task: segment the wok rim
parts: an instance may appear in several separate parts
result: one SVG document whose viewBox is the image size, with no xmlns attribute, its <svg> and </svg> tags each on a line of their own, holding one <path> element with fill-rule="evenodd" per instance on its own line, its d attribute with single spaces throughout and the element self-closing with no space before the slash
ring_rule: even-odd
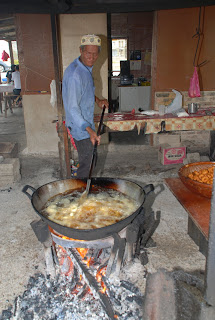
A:
<svg viewBox="0 0 215 320">
<path fill-rule="evenodd" d="M 34 193 L 43 187 L 52 183 L 60 181 L 71 180 L 76 180 L 85 181 L 85 179 L 77 179 L 71 178 L 56 180 L 49 183 L 47 183 L 42 186 L 41 186 L 35 190 L 36 191 L 32 194 L 32 198 L 31 202 L 34 209 L 40 216 L 51 222 L 60 226 L 60 227 L 64 227 L 71 230 L 80 231 L 91 232 L 94 230 L 104 230 L 104 228 L 115 225 L 121 221 L 125 221 L 138 210 L 142 207 L 143 203 L 144 203 L 146 194 L 143 188 L 138 184 L 134 182 L 127 179 L 121 179 L 111 178 L 105 177 L 105 179 L 119 180 L 133 183 L 139 187 L 141 187 L 140 188 L 144 194 L 144 198 L 142 202 L 138 208 L 130 215 L 124 219 L 120 220 L 120 221 L 110 225 L 108 225 L 104 227 L 92 229 L 76 229 L 62 225 L 51 220 L 46 217 L 39 212 L 35 207 L 33 203 L 33 197 Z M 92 177 L 92 181 L 94 179 L 100 179 L 102 180 L 103 178 Z M 76 190 L 75 188 L 74 190 Z"/>
<path fill-rule="evenodd" d="M 63 182 L 69 180 L 77 180 L 86 183 L 87 179 L 77 179 L 71 178 L 63 179 L 52 181 L 43 185 L 39 187 L 32 193 L 31 202 L 32 206 L 35 211 L 40 217 L 42 220 L 46 221 L 48 225 L 63 236 L 74 238 L 78 240 L 83 240 L 87 241 L 105 238 L 119 232 L 124 228 L 129 225 L 140 212 L 146 199 L 147 194 L 144 189 L 147 185 L 143 187 L 137 183 L 127 179 L 114 178 L 106 177 L 92 177 L 92 183 L 96 183 L 96 181 L 101 181 L 115 183 L 119 182 L 130 183 L 138 187 L 141 194 L 142 200 L 141 200 L 138 208 L 127 217 L 113 224 L 104 227 L 92 229 L 76 229 L 61 225 L 49 219 L 40 213 L 33 203 L 34 197 L 38 196 L 38 192 L 44 187 L 51 184 Z"/>
</svg>

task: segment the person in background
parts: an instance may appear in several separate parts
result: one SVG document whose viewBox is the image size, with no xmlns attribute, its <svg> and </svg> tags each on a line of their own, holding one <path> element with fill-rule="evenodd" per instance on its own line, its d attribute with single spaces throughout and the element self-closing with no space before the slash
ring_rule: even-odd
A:
<svg viewBox="0 0 215 320">
<path fill-rule="evenodd" d="M 13 91 L 14 95 L 19 96 L 19 98 L 16 102 L 16 105 L 17 103 L 20 108 L 22 105 L 20 93 L 21 93 L 21 82 L 20 78 L 19 65 L 17 65 L 15 66 L 15 70 L 12 74 L 12 80 L 14 83 L 14 87 Z"/>
<path fill-rule="evenodd" d="M 11 70 L 8 70 L 7 74 L 6 72 L 7 83 L 10 83 L 12 80 L 12 73 L 15 72 L 15 66 L 13 63 L 11 66 Z"/>
<path fill-rule="evenodd" d="M 92 74 L 93 66 L 98 58 L 101 48 L 101 39 L 95 35 L 84 35 L 81 39 L 80 52 L 80 56 L 73 61 L 67 68 L 64 73 L 62 87 L 62 94 L 66 120 L 66 125 L 69 129 L 74 140 L 77 148 L 79 164 L 79 167 L 77 171 L 77 178 L 84 178 L 88 177 L 93 149 L 93 146 L 96 142 L 100 143 L 100 137 L 95 133 L 94 114 L 95 101 L 102 110 L 103 106 L 108 107 L 108 101 L 105 99 L 100 99 L 95 96 L 95 88 Z"/>
</svg>

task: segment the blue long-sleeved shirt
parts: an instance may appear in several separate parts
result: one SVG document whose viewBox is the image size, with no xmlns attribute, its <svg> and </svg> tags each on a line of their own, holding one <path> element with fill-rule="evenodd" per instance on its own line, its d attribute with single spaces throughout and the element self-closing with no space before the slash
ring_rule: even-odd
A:
<svg viewBox="0 0 215 320">
<path fill-rule="evenodd" d="M 68 66 L 64 73 L 62 85 L 62 96 L 64 105 L 66 120 L 66 126 L 71 128 L 71 133 L 73 137 L 77 140 L 81 140 L 89 138 L 89 135 L 85 128 L 89 126 L 95 131 L 94 118 L 95 92 L 95 89 L 92 75 L 92 71 L 93 67 L 87 67 L 80 62 L 79 58 L 77 58 Z"/>
</svg>

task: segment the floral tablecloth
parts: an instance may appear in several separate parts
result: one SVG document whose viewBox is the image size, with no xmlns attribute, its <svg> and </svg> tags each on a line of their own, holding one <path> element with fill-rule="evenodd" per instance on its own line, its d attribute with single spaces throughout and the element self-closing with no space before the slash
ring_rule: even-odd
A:
<svg viewBox="0 0 215 320">
<path fill-rule="evenodd" d="M 165 120 L 165 129 L 166 131 L 203 130 L 215 130 L 215 108 L 200 109 L 197 114 L 195 114 L 183 117 L 178 117 L 174 115 L 170 114 L 165 114 L 164 116 L 160 116 L 156 114 L 150 116 L 139 113 L 126 112 L 122 113 L 105 113 L 103 122 L 110 130 L 117 131 L 129 131 L 137 129 L 138 133 L 145 127 L 145 134 L 158 133 L 161 129 L 161 122 Z M 96 114 L 94 119 L 97 127 L 100 119 L 100 115 Z M 206 113 L 211 111 L 211 116 Z"/>
</svg>

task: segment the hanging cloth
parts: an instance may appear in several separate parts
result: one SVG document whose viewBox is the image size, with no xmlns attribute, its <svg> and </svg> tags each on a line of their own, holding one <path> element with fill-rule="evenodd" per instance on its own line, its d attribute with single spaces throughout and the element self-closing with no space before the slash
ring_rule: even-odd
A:
<svg viewBox="0 0 215 320">
<path fill-rule="evenodd" d="M 189 97 L 193 98 L 195 97 L 199 97 L 201 96 L 200 91 L 199 80 L 197 71 L 197 67 L 194 67 L 194 71 L 193 75 L 190 80 L 190 84 L 189 91 L 188 90 Z"/>
<path fill-rule="evenodd" d="M 7 61 L 9 57 L 9 56 L 4 49 L 2 53 L 2 58 L 0 58 L 4 61 Z"/>
<path fill-rule="evenodd" d="M 201 96 L 199 83 L 199 79 L 197 69 L 197 67 L 200 67 L 209 61 L 206 60 L 200 63 L 201 64 L 196 63 L 198 50 L 199 49 L 200 39 L 203 34 L 201 31 L 200 26 L 201 28 L 201 10 L 202 8 L 200 6 L 199 11 L 199 17 L 198 26 L 195 33 L 192 38 L 196 38 L 198 39 L 196 48 L 193 62 L 194 70 L 193 76 L 190 79 L 190 86 L 188 92 L 189 97 L 193 98 L 195 97 L 199 97 Z M 204 15 L 204 12 L 203 13 Z"/>
</svg>

